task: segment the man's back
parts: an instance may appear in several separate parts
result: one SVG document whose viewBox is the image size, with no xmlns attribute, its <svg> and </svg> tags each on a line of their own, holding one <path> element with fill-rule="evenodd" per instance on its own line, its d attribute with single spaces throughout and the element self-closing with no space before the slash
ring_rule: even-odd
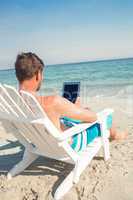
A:
<svg viewBox="0 0 133 200">
<path fill-rule="evenodd" d="M 39 96 L 37 97 L 36 97 L 47 114 L 47 115 L 57 128 L 61 130 L 60 122 L 60 118 L 65 116 L 76 119 L 86 122 L 92 122 L 96 120 L 96 114 L 91 111 L 81 108 L 70 102 L 66 99 L 62 97 L 58 96 L 49 96 L 45 97 L 43 96 Z"/>
</svg>

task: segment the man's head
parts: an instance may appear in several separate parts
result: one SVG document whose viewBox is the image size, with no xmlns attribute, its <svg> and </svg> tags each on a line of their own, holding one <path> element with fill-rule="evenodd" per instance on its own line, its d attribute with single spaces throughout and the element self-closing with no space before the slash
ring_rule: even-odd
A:
<svg viewBox="0 0 133 200">
<path fill-rule="evenodd" d="M 18 55 L 16 60 L 15 65 L 16 76 L 20 84 L 20 85 L 25 84 L 29 85 L 30 86 L 35 90 L 39 90 L 41 85 L 42 79 L 42 74 L 44 66 L 44 64 L 42 60 L 35 54 L 30 52 L 26 53 L 23 53 Z"/>
</svg>

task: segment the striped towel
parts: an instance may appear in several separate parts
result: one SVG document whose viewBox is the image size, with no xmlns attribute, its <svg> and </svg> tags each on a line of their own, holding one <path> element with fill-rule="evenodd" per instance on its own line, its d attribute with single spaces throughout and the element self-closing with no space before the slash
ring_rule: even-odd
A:
<svg viewBox="0 0 133 200">
<path fill-rule="evenodd" d="M 95 123 L 95 124 L 80 133 L 78 133 L 73 136 L 72 137 L 72 142 L 71 146 L 74 150 L 78 152 L 85 149 L 87 145 L 91 143 L 95 138 L 101 136 L 100 124 L 99 123 Z M 61 117 L 61 121 L 65 126 L 65 127 L 69 128 L 76 125 L 77 124 L 82 123 L 81 121 L 72 119 L 67 117 L 63 117 L 62 119 Z M 107 128 L 110 129 L 112 125 L 112 115 L 109 115 L 107 118 Z"/>
</svg>

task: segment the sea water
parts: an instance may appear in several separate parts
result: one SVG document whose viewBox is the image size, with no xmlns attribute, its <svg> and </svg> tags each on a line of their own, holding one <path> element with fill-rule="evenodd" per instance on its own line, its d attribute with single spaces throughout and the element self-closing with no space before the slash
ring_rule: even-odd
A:
<svg viewBox="0 0 133 200">
<path fill-rule="evenodd" d="M 129 59 L 109 60 L 101 61 L 76 63 L 53 65 L 49 65 L 45 67 L 43 74 L 44 77 L 40 91 L 41 95 L 53 95 L 57 94 L 62 95 L 62 88 L 64 82 L 73 81 L 81 81 L 81 97 L 90 96 L 88 97 L 109 96 L 119 96 L 125 98 L 128 96 L 132 97 L 133 91 L 133 58 Z M 18 84 L 15 75 L 14 69 L 9 69 L 7 70 L 0 70 L 0 83 L 4 83 L 9 84 L 17 88 Z"/>
</svg>

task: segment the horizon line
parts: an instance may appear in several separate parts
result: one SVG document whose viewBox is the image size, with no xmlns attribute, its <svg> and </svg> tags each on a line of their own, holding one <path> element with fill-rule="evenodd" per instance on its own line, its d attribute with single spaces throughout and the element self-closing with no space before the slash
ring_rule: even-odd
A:
<svg viewBox="0 0 133 200">
<path fill-rule="evenodd" d="M 107 61 L 120 60 L 133 59 L 133 55 L 132 57 L 127 57 L 113 58 L 97 59 L 93 60 L 88 60 L 84 61 L 86 60 L 82 61 L 82 60 L 78 62 L 74 61 L 74 62 L 63 63 L 51 64 L 45 65 L 48 66 L 61 65 L 77 64 L 84 63 L 100 62 L 105 61 L 106 62 Z"/>
<path fill-rule="evenodd" d="M 78 62 L 75 61 L 71 62 L 66 63 L 68 62 L 63 63 L 49 64 L 45 65 L 47 66 L 50 66 L 63 65 L 78 64 L 87 63 L 102 62 L 104 61 L 105 62 L 119 60 L 133 59 L 133 57 L 122 57 L 118 58 L 110 58 L 100 59 L 90 60 L 82 61 L 82 60 Z M 0 70 L 13 70 L 14 68 L 13 67 L 9 68 L 8 67 L 4 69 L 4 68 L 1 69 L 0 67 Z"/>
</svg>

